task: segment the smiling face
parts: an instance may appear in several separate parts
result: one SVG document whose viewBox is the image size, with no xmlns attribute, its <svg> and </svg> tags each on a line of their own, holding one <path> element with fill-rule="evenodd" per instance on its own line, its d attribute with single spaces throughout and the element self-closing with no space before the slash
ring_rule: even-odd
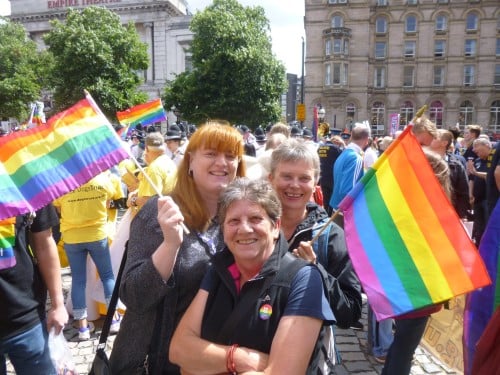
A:
<svg viewBox="0 0 500 375">
<path fill-rule="evenodd" d="M 290 209 L 305 209 L 306 205 L 310 200 L 315 188 L 314 168 L 310 163 L 304 160 L 296 161 L 283 161 L 279 163 L 274 171 L 270 176 L 270 181 L 274 189 L 277 193 L 282 205 L 283 211 Z"/>
<path fill-rule="evenodd" d="M 208 148 L 201 148 L 191 153 L 190 162 L 190 169 L 197 187 L 201 194 L 208 193 L 212 193 L 217 194 L 227 186 L 236 176 L 239 160 L 237 156 L 229 152 L 222 152 Z"/>
<path fill-rule="evenodd" d="M 260 268 L 273 252 L 274 248 L 274 244 L 279 235 L 279 229 L 280 227 L 279 220 L 275 225 L 263 207 L 246 199 L 233 201 L 227 209 L 225 218 L 223 224 L 223 229 L 224 241 L 234 256 L 237 263 L 245 263 L 248 267 L 255 268 Z"/>
</svg>

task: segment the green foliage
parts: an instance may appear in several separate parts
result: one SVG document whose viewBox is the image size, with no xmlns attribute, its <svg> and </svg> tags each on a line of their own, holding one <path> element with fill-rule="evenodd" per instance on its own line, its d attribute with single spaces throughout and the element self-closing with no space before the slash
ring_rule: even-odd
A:
<svg viewBox="0 0 500 375">
<path fill-rule="evenodd" d="M 43 69 L 36 45 L 33 41 L 28 38 L 25 28 L 20 24 L 14 23 L 4 18 L 0 17 L 0 118 L 16 118 L 20 121 L 26 120 L 29 116 L 30 112 L 29 103 L 39 99 L 42 81 L 40 75 Z"/>
<path fill-rule="evenodd" d="M 51 75 L 51 83 L 54 88 L 54 97 L 56 109 L 66 108 L 83 98 L 83 89 L 88 90 L 107 116 L 114 119 L 116 112 L 147 100 L 147 94 L 139 91 L 138 87 L 142 83 L 137 71 L 147 69 L 148 65 L 147 45 L 141 42 L 133 24 L 122 26 L 119 16 L 106 8 L 92 6 L 81 10 L 70 9 L 65 23 L 55 20 L 51 22 L 53 29 L 43 37 L 54 59 L 54 63 Z"/>
<path fill-rule="evenodd" d="M 252 126 L 277 121 L 281 116 L 280 97 L 286 86 L 285 69 L 282 63 L 278 61 L 272 52 L 269 23 L 262 7 L 244 7 L 235 0 L 214 0 L 213 4 L 194 16 L 191 23 L 194 39 L 191 47 L 193 70 L 178 75 L 175 80 L 167 85 L 163 99 L 167 108 L 174 106 L 183 114 L 182 118 L 196 123 L 210 118 L 222 118 L 234 123 L 246 124 Z"/>
</svg>

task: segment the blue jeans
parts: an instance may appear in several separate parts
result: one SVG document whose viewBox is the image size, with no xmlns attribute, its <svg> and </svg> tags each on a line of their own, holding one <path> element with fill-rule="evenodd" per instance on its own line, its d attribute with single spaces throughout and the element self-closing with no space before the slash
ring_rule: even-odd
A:
<svg viewBox="0 0 500 375">
<path fill-rule="evenodd" d="M 411 365 L 415 351 L 420 342 L 424 332 L 429 316 L 424 316 L 424 317 L 405 319 L 395 319 L 395 329 L 394 340 L 389 350 L 382 373 L 382 375 L 391 375 L 395 374 L 400 375 L 409 375 L 411 370 Z"/>
<path fill-rule="evenodd" d="M 63 244 L 65 249 L 72 274 L 72 282 L 71 295 L 73 307 L 73 315 L 76 320 L 87 319 L 86 292 L 86 279 L 87 271 L 86 267 L 87 257 L 89 253 L 94 262 L 98 271 L 102 284 L 103 282 L 104 295 L 107 303 L 109 303 L 115 283 L 109 248 L 108 238 L 99 241 L 74 244 Z"/>
<path fill-rule="evenodd" d="M 41 322 L 24 332 L 8 339 L 0 340 L 0 375 L 6 375 L 6 360 L 5 355 L 8 355 L 17 375 L 25 375 L 40 374 L 55 375 L 56 371 L 52 363 L 48 346 L 48 337 L 45 322 Z"/>
<path fill-rule="evenodd" d="M 368 338 L 369 346 L 371 350 L 373 356 L 378 357 L 386 356 L 393 341 L 393 319 L 388 319 L 377 322 L 375 315 L 372 310 L 370 306 L 368 306 Z"/>
</svg>

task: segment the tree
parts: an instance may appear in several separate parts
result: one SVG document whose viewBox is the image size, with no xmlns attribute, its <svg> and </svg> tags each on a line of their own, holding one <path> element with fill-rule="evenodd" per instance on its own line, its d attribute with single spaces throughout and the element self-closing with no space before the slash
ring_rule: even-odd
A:
<svg viewBox="0 0 500 375">
<path fill-rule="evenodd" d="M 29 117 L 30 111 L 29 103 L 39 99 L 43 81 L 41 77 L 43 66 L 40 61 L 46 61 L 45 57 L 41 58 L 36 46 L 35 42 L 28 38 L 25 28 L 20 24 L 11 22 L 5 18 L 0 17 L 0 118 L 15 118 L 20 121 L 24 121 Z"/>
<path fill-rule="evenodd" d="M 65 23 L 55 20 L 51 22 L 53 29 L 45 35 L 44 40 L 48 47 L 48 51 L 53 55 L 55 63 L 51 74 L 51 82 L 54 88 L 54 95 L 55 107 L 59 110 L 70 106 L 82 98 L 84 89 L 88 90 L 106 115 L 110 118 L 115 118 L 116 112 L 130 107 L 138 103 L 147 101 L 147 94 L 138 90 L 141 80 L 136 71 L 147 69 L 148 65 L 148 57 L 146 45 L 140 41 L 137 31 L 132 23 L 122 26 L 119 16 L 106 8 L 92 6 L 81 10 L 69 9 Z"/>
<path fill-rule="evenodd" d="M 163 98 L 166 108 L 173 106 L 181 112 L 184 119 L 194 122 L 199 122 L 208 118 L 222 118 L 234 123 L 245 124 L 253 126 L 278 120 L 281 112 L 280 97 L 286 87 L 285 70 L 283 65 L 272 53 L 269 22 L 262 7 L 244 7 L 235 0 L 214 0 L 213 4 L 193 17 L 190 27 L 194 34 L 191 50 L 193 70 L 182 73 L 166 86 Z"/>
</svg>

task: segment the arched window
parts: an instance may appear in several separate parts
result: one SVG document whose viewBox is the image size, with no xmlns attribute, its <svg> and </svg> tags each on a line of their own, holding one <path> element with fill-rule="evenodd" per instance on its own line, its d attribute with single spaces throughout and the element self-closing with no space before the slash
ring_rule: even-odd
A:
<svg viewBox="0 0 500 375">
<path fill-rule="evenodd" d="M 414 106 L 412 102 L 410 101 L 405 101 L 400 110 L 400 126 L 406 126 L 413 119 L 414 113 Z"/>
<path fill-rule="evenodd" d="M 478 17 L 476 13 L 474 12 L 470 12 L 466 17 L 466 30 L 469 31 L 476 31 L 478 28 Z"/>
<path fill-rule="evenodd" d="M 436 17 L 435 24 L 435 31 L 446 31 L 447 29 L 447 16 L 445 15 L 439 15 Z"/>
<path fill-rule="evenodd" d="M 376 20 L 376 33 L 383 34 L 387 33 L 387 19 L 384 17 L 377 17 Z"/>
<path fill-rule="evenodd" d="M 473 119 L 474 107 L 472 103 L 468 99 L 460 104 L 460 109 L 459 115 L 458 122 L 460 126 L 464 126 L 468 125 L 473 124 Z"/>
<path fill-rule="evenodd" d="M 348 103 L 346 106 L 346 126 L 348 126 L 352 127 L 353 124 L 356 120 L 356 107 L 354 103 Z"/>
<path fill-rule="evenodd" d="M 385 107 L 384 103 L 380 102 L 374 102 L 372 106 L 371 113 L 371 119 L 372 135 L 380 135 L 384 133 L 385 125 Z"/>
<path fill-rule="evenodd" d="M 495 134 L 500 134 L 500 100 L 495 100 L 492 104 L 490 108 L 490 116 L 489 127 L 491 131 Z"/>
<path fill-rule="evenodd" d="M 438 128 L 442 128 L 443 124 L 443 105 L 441 101 L 433 101 L 430 105 L 429 113 L 429 117 L 431 121 L 435 123 Z"/>
<path fill-rule="evenodd" d="M 410 33 L 415 33 L 417 30 L 417 20 L 416 16 L 412 15 L 410 15 L 406 17 L 405 24 L 405 32 Z"/>
<path fill-rule="evenodd" d="M 332 17 L 331 22 L 331 27 L 336 28 L 344 27 L 343 26 L 343 17 L 339 15 L 336 15 Z"/>
</svg>

